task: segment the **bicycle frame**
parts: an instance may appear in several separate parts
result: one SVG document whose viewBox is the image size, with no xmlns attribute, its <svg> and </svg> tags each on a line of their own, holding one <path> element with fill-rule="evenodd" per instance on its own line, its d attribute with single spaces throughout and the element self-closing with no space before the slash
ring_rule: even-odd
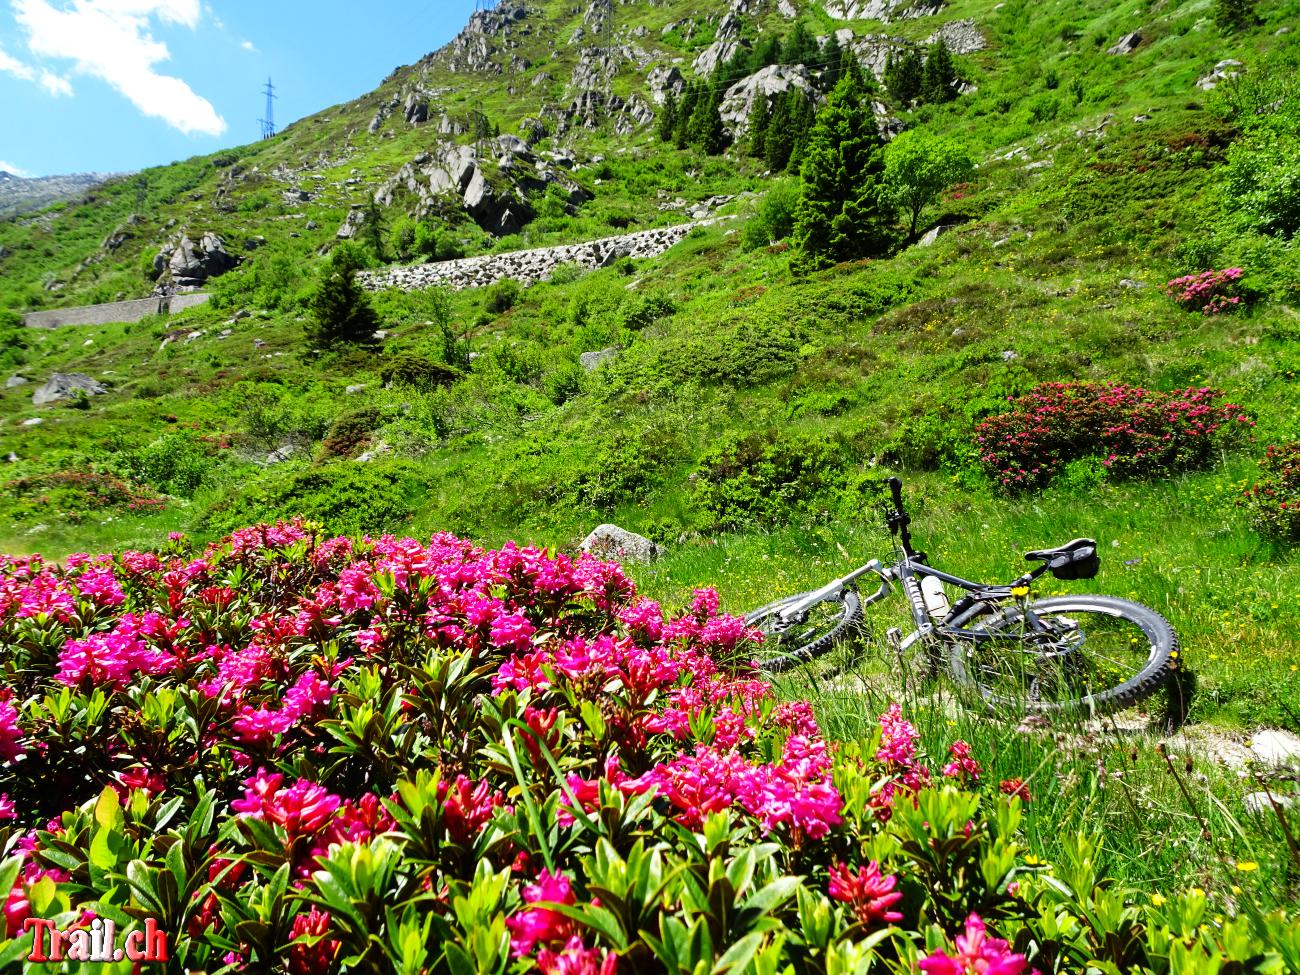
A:
<svg viewBox="0 0 1300 975">
<path fill-rule="evenodd" d="M 848 574 L 833 581 L 782 609 L 778 616 L 790 623 L 813 606 L 856 582 L 859 578 L 874 573 L 882 581 L 876 592 L 861 599 L 863 607 L 879 602 L 892 592 L 892 582 L 897 581 L 906 593 L 916 630 L 898 643 L 899 650 L 905 650 L 918 640 L 936 633 L 949 637 L 978 641 L 984 637 L 978 632 L 962 630 L 962 626 L 984 611 L 987 604 L 1001 602 L 1013 596 L 1013 589 L 1028 585 L 1049 569 L 1045 562 L 1007 584 L 988 584 L 966 579 L 929 566 L 923 553 L 915 552 L 909 530 L 910 517 L 902 507 L 901 481 L 895 477 L 888 480 L 894 508 L 885 515 L 891 533 L 899 539 L 901 558 L 889 567 L 874 558 Z M 920 579 L 928 576 L 967 591 L 941 619 L 933 618 L 921 592 Z"/>
</svg>

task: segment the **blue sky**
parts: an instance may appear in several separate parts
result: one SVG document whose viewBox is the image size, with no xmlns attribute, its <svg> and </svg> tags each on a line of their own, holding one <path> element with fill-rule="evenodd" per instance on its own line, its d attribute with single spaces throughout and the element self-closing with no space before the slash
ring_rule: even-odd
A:
<svg viewBox="0 0 1300 975">
<path fill-rule="evenodd" d="M 467 22 L 475 0 L 315 0 L 0 0 L 0 168 L 21 175 L 129 171 L 257 140 L 265 101 L 260 93 L 269 75 L 278 89 L 275 116 L 278 126 L 370 91 L 398 65 L 409 64 L 446 43 Z"/>
</svg>

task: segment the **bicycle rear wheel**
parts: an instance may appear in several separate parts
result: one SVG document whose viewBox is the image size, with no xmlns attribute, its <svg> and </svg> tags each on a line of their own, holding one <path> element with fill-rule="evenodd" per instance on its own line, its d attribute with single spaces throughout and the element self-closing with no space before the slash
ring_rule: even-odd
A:
<svg viewBox="0 0 1300 975">
<path fill-rule="evenodd" d="M 745 616 L 746 624 L 762 632 L 765 639 L 755 656 L 762 670 L 771 673 L 786 671 L 823 655 L 855 629 L 862 617 L 861 601 L 857 592 L 850 588 L 844 588 L 816 603 L 793 620 L 787 621 L 780 616 L 781 611 L 809 595 L 811 591 L 787 597 L 752 611 Z"/>
<path fill-rule="evenodd" d="M 1108 712 L 1132 706 L 1163 688 L 1177 667 L 1178 640 L 1171 626 L 1162 616 L 1141 604 L 1109 596 L 1080 595 L 1043 599 L 1024 606 L 1005 605 L 965 625 L 966 638 L 953 638 L 949 653 L 949 667 L 958 683 L 975 689 L 990 707 L 1040 713 L 1067 711 Z"/>
</svg>

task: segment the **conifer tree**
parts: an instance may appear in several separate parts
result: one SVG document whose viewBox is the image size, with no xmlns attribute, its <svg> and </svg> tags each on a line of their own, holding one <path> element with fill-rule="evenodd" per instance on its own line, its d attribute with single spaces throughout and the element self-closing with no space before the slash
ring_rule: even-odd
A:
<svg viewBox="0 0 1300 975">
<path fill-rule="evenodd" d="M 658 121 L 658 134 L 661 141 L 668 142 L 673 141 L 678 123 L 678 102 L 676 94 L 670 91 L 667 96 Z"/>
<path fill-rule="evenodd" d="M 841 78 L 844 66 L 843 61 L 844 50 L 840 45 L 835 35 L 832 33 L 821 53 L 821 60 L 824 65 L 818 83 L 818 87 L 821 92 L 826 93 L 833 90 Z"/>
<path fill-rule="evenodd" d="M 1255 0 L 1215 0 L 1215 20 L 1218 27 L 1225 32 L 1233 32 L 1245 29 L 1258 23 L 1258 19 L 1255 9 Z"/>
<path fill-rule="evenodd" d="M 782 46 L 781 39 L 771 32 L 765 36 L 756 47 L 751 58 L 751 73 L 768 66 L 781 63 Z"/>
<path fill-rule="evenodd" d="M 929 103 L 942 103 L 954 99 L 957 95 L 958 78 L 950 50 L 941 38 L 929 47 L 923 70 L 920 96 L 923 101 Z"/>
<path fill-rule="evenodd" d="M 685 149 L 689 143 L 689 137 L 690 123 L 700 99 L 700 88 L 693 83 L 686 87 L 677 111 L 676 128 L 674 134 L 674 142 L 677 149 Z"/>
<path fill-rule="evenodd" d="M 794 26 L 784 42 L 781 55 L 781 63 L 790 65 L 799 64 L 815 64 L 820 58 L 820 49 L 816 40 L 801 19 Z"/>
<path fill-rule="evenodd" d="M 793 120 L 792 113 L 794 88 L 778 94 L 772 107 L 764 146 L 765 158 L 769 169 L 774 173 L 784 171 L 789 163 L 794 144 Z"/>
<path fill-rule="evenodd" d="M 886 87 L 891 97 L 902 107 L 909 107 L 921 94 L 924 77 L 924 65 L 920 51 L 915 48 L 910 48 L 900 55 L 891 52 L 887 60 L 884 77 Z"/>
<path fill-rule="evenodd" d="M 893 208 L 882 188 L 884 143 L 877 126 L 867 92 L 860 79 L 850 75 L 841 80 L 818 115 L 810 135 L 802 168 L 802 189 L 796 210 L 794 238 L 797 251 L 796 267 L 807 271 L 836 262 L 883 254 L 892 241 Z"/>
<path fill-rule="evenodd" d="M 722 96 L 722 90 L 716 86 L 702 93 L 698 98 L 688 124 L 687 142 L 709 155 L 719 155 L 726 147 L 726 135 L 719 112 Z"/>
<path fill-rule="evenodd" d="M 364 266 L 355 245 L 345 241 L 335 247 L 323 278 L 311 295 L 308 304 L 307 338 L 316 346 L 332 348 L 345 343 L 366 344 L 373 342 L 379 322 L 368 296 L 356 279 L 356 273 Z"/>
<path fill-rule="evenodd" d="M 791 118 L 792 138 L 789 168 L 796 171 L 801 167 L 809 137 L 815 121 L 816 111 L 812 97 L 800 89 L 791 89 L 794 93 L 792 100 L 792 114 Z"/>
<path fill-rule="evenodd" d="M 761 91 L 756 91 L 749 118 L 748 145 L 748 153 L 755 158 L 765 158 L 765 142 L 770 120 L 770 111 L 766 95 Z"/>
</svg>

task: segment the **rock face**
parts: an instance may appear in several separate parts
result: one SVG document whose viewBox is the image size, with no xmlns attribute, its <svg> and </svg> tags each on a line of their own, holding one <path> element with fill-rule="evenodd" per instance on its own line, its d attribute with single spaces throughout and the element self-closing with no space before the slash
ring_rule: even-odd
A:
<svg viewBox="0 0 1300 975">
<path fill-rule="evenodd" d="M 496 56 L 501 50 L 508 50 L 515 45 L 513 34 L 527 18 L 527 8 L 523 3 L 505 2 L 490 10 L 478 10 L 472 15 L 468 24 L 452 42 L 436 54 L 452 72 L 502 72 L 503 66 Z"/>
<path fill-rule="evenodd" d="M 378 272 L 362 272 L 358 277 L 364 287 L 375 292 L 390 286 L 411 291 L 443 285 L 455 290 L 488 286 L 507 277 L 528 285 L 545 280 L 561 265 L 575 265 L 587 269 L 606 267 L 623 257 L 644 258 L 658 256 L 685 238 L 694 227 L 713 222 L 706 220 L 664 228 L 658 228 L 584 243 L 396 268 Z"/>
<path fill-rule="evenodd" d="M 686 87 L 686 82 L 679 69 L 675 66 L 658 66 L 651 71 L 647 79 L 647 83 L 655 103 L 661 105 L 665 103 L 669 95 L 680 96 Z"/>
<path fill-rule="evenodd" d="M 48 382 L 40 386 L 33 392 L 32 405 L 40 406 L 56 402 L 75 399 L 78 390 L 87 395 L 100 395 L 108 392 L 108 389 L 84 373 L 54 373 Z"/>
<path fill-rule="evenodd" d="M 154 259 L 153 266 L 163 284 L 169 284 L 178 290 L 194 290 L 200 288 L 209 279 L 228 272 L 239 265 L 240 259 L 227 252 L 225 242 L 218 234 L 204 233 L 197 243 L 184 234 L 176 241 L 165 246 Z"/>
<path fill-rule="evenodd" d="M 924 0 L 915 4 L 908 0 L 828 0 L 824 4 L 825 13 L 833 19 L 844 20 L 872 19 L 887 23 L 891 21 L 911 19 L 938 14 L 943 8 L 945 0 Z"/>
<path fill-rule="evenodd" d="M 1123 36 L 1111 47 L 1107 49 L 1107 53 L 1111 55 L 1126 55 L 1133 52 L 1142 43 L 1143 37 L 1140 31 L 1134 31 Z"/>
<path fill-rule="evenodd" d="M 763 97 L 770 103 L 775 97 L 794 86 L 811 92 L 812 84 L 808 70 L 804 66 L 771 65 L 739 81 L 726 91 L 719 112 L 725 127 L 733 139 L 742 138 L 748 130 L 750 117 L 756 98 Z"/>
<path fill-rule="evenodd" d="M 987 42 L 975 21 L 971 19 L 964 19 L 944 24 L 927 39 L 926 44 L 933 44 L 941 39 L 954 54 L 964 55 L 983 50 L 987 47 Z"/>
<path fill-rule="evenodd" d="M 486 162 L 480 160 L 477 146 L 446 145 L 430 153 L 422 153 L 403 167 L 375 192 L 375 201 L 386 206 L 392 205 L 401 191 L 415 197 L 417 214 L 423 215 L 448 202 L 462 207 L 484 230 L 498 236 L 516 233 L 535 215 L 527 199 L 557 185 L 566 194 L 569 206 L 575 208 L 592 197 L 562 166 L 541 159 L 534 154 L 526 141 L 514 135 L 502 135 L 491 143 L 496 158 L 495 173 L 489 178 Z M 355 209 L 338 233 L 341 237 L 355 221 Z"/>
<path fill-rule="evenodd" d="M 662 554 L 659 546 L 651 540 L 611 524 L 602 524 L 592 531 L 581 544 L 582 551 L 604 558 L 626 561 L 648 562 L 656 559 Z"/>
<path fill-rule="evenodd" d="M 697 56 L 693 63 L 693 67 L 697 74 L 703 77 L 711 77 L 719 66 L 728 62 L 735 56 L 736 52 L 746 45 L 740 40 L 719 40 L 712 43 Z"/>
</svg>

